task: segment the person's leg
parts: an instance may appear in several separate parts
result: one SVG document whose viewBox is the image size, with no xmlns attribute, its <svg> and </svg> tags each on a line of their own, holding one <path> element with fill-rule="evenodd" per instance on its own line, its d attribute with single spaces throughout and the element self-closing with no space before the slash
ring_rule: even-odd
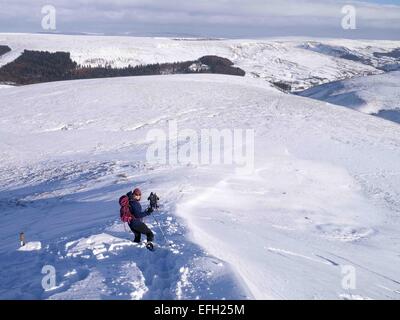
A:
<svg viewBox="0 0 400 320">
<path fill-rule="evenodd" d="M 148 232 L 146 234 L 147 240 L 148 242 L 152 242 L 154 239 L 154 235 L 152 231 L 146 226 L 148 230 Z"/>
<path fill-rule="evenodd" d="M 129 225 L 130 228 L 134 235 L 134 242 L 136 243 L 140 243 L 141 241 L 141 233 L 136 227 L 137 225 L 138 224 L 132 221 Z"/>
<path fill-rule="evenodd" d="M 141 241 L 141 233 L 136 231 L 133 231 L 135 237 L 134 240 L 135 243 L 140 243 Z"/>
<path fill-rule="evenodd" d="M 154 235 L 152 231 L 150 230 L 146 224 L 140 221 L 135 221 L 134 229 L 136 232 L 140 232 L 141 234 L 145 234 L 147 238 L 147 241 L 150 242 L 154 240 Z"/>
</svg>

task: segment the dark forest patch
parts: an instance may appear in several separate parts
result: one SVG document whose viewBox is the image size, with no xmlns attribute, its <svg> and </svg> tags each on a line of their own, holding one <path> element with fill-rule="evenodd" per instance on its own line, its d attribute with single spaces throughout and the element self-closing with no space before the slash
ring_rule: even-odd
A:
<svg viewBox="0 0 400 320">
<path fill-rule="evenodd" d="M 203 73 L 213 73 L 240 76 L 244 76 L 245 72 L 241 69 L 233 66 L 233 62 L 228 59 L 216 56 L 205 56 L 197 60 L 190 61 L 132 66 L 120 68 L 113 68 L 110 66 L 99 66 L 95 67 L 78 65 L 70 59 L 70 52 L 56 52 L 52 53 L 45 51 L 35 51 L 25 50 L 17 59 L 6 65 L 0 68 L 0 82 L 11 83 L 21 85 L 55 81 L 81 79 L 134 76 L 176 74 Z"/>
<path fill-rule="evenodd" d="M 2 55 L 11 51 L 11 48 L 5 45 L 0 45 L 0 56 L 2 56 Z"/>
</svg>

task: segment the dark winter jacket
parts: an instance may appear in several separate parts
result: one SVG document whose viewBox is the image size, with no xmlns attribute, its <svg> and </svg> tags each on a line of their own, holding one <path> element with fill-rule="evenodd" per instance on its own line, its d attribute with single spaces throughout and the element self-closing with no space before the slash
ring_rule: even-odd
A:
<svg viewBox="0 0 400 320">
<path fill-rule="evenodd" d="M 149 213 L 151 212 L 143 211 L 142 212 L 142 207 L 139 201 L 136 201 L 133 197 L 133 196 L 132 192 L 128 192 L 127 195 L 129 198 L 130 210 L 132 214 L 135 218 L 140 220 L 141 219 L 151 214 Z"/>
</svg>

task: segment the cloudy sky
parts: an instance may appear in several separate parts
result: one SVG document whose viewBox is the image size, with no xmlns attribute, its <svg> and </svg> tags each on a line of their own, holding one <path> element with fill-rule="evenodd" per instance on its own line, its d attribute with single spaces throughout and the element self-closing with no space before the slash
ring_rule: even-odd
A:
<svg viewBox="0 0 400 320">
<path fill-rule="evenodd" d="M 109 34 L 159 35 L 204 36 L 237 38 L 244 37 L 295 36 L 313 36 L 384 39 L 400 39 L 400 0 L 341 1 L 337 0 L 46 0 L 0 0 L 0 32 L 43 32 L 41 25 L 43 15 L 41 11 L 44 5 L 52 5 L 56 10 L 56 32 L 72 33 L 83 32 Z M 342 20 L 344 16 L 341 9 L 346 5 L 353 5 L 356 10 L 356 29 L 342 29 Z"/>
</svg>

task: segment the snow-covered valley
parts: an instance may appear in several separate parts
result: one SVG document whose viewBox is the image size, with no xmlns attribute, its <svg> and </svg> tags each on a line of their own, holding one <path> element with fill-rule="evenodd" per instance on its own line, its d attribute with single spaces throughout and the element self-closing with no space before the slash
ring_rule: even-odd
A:
<svg viewBox="0 0 400 320">
<path fill-rule="evenodd" d="M 326 299 L 400 299 L 400 239 L 399 235 L 400 203 L 400 125 L 345 108 L 307 98 L 285 94 L 269 87 L 260 79 L 215 75 L 175 75 L 70 81 L 15 87 L 4 87 L 0 93 L 0 297 L 7 299 Z M 148 163 L 145 156 L 149 146 L 147 135 L 151 129 L 168 131 L 171 121 L 176 121 L 179 130 L 224 129 L 254 129 L 254 171 L 245 174 L 234 165 L 156 164 Z M 156 236 L 159 249 L 152 253 L 131 242 L 132 235 L 127 232 L 119 219 L 118 197 L 138 185 L 146 195 L 155 190 L 161 199 L 161 210 L 147 219 Z M 42 268 L 47 264 L 55 267 L 57 284 L 45 291 L 42 286 Z M 351 289 L 343 287 L 343 268 L 351 266 L 356 270 L 356 287 Z M 29 245 L 23 251 L 19 250 L 18 235 L 23 230 Z M 171 244 L 165 243 L 158 222 Z"/>
</svg>

